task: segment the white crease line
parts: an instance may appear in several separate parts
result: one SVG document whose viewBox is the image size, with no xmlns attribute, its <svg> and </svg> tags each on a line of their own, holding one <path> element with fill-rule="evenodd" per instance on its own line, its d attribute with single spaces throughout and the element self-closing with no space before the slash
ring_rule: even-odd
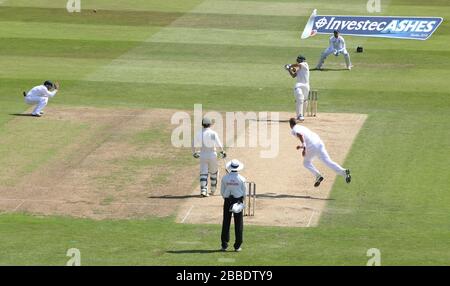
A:
<svg viewBox="0 0 450 286">
<path fill-rule="evenodd" d="M 110 205 L 159 205 L 161 204 L 157 202 L 149 203 L 139 203 L 125 202 L 121 203 L 120 202 L 116 203 L 110 203 Z"/>
<path fill-rule="evenodd" d="M 32 202 L 52 202 L 65 203 L 64 201 L 52 200 L 47 200 L 31 199 L 6 199 L 0 198 L 0 201 L 15 201 Z"/>
<path fill-rule="evenodd" d="M 20 204 L 19 202 L 19 205 L 13 210 L 14 212 L 18 210 L 25 202 L 27 200 L 23 200 Z"/>
<path fill-rule="evenodd" d="M 181 222 L 181 223 L 185 223 L 184 222 L 190 214 L 194 206 L 195 205 L 192 205 L 185 216 Z"/>
<path fill-rule="evenodd" d="M 236 262 L 236 259 L 230 258 L 218 258 L 218 262 L 227 262 L 231 263 Z"/>
<path fill-rule="evenodd" d="M 316 211 L 317 210 L 313 210 L 307 225 L 307 227 L 310 227 L 312 220 L 313 217 Z"/>
</svg>

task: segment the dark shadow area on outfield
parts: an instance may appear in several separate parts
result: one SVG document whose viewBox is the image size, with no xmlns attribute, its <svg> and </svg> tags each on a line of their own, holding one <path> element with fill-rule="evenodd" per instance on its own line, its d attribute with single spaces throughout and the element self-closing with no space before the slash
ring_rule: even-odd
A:
<svg viewBox="0 0 450 286">
<path fill-rule="evenodd" d="M 332 71 L 346 71 L 349 69 L 345 68 L 341 68 L 333 69 L 327 68 L 317 69 L 313 68 L 315 69 L 310 69 L 310 71 L 321 71 L 325 72 Z"/>
<path fill-rule="evenodd" d="M 184 250 L 170 251 L 166 251 L 166 253 L 177 254 L 205 254 L 212 253 L 223 252 L 219 249 L 216 249 L 212 250 Z"/>
<path fill-rule="evenodd" d="M 330 201 L 335 199 L 325 198 L 320 198 L 309 196 L 301 196 L 281 194 L 269 193 L 266 193 L 262 194 L 257 194 L 256 197 L 259 198 L 277 199 L 278 198 L 293 198 L 304 199 L 319 200 Z"/>
<path fill-rule="evenodd" d="M 16 113 L 14 114 L 8 114 L 11 116 L 16 116 L 29 117 L 33 117 L 31 113 L 27 114 Z"/>
<path fill-rule="evenodd" d="M 289 122 L 289 119 L 281 119 L 277 120 L 267 119 L 249 119 L 249 121 L 264 122 L 272 122 L 287 123 Z"/>
<path fill-rule="evenodd" d="M 201 198 L 200 195 L 184 195 L 176 196 L 168 195 L 164 195 L 162 196 L 150 196 L 147 198 L 158 199 L 182 199 L 197 198 Z"/>
</svg>

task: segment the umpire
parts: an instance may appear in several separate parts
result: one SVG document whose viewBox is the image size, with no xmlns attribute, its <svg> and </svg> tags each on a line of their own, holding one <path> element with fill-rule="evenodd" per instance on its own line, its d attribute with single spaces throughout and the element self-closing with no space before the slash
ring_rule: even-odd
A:
<svg viewBox="0 0 450 286">
<path fill-rule="evenodd" d="M 243 211 L 244 207 L 243 203 L 245 199 L 247 189 L 246 188 L 246 179 L 238 173 L 244 166 L 242 163 L 235 159 L 227 163 L 226 168 L 229 173 L 222 178 L 221 185 L 221 194 L 224 199 L 223 212 L 223 218 L 221 238 L 221 250 L 225 252 L 228 247 L 228 243 L 230 239 L 230 229 L 231 217 L 233 214 L 235 227 L 235 239 L 234 248 L 237 252 L 241 251 L 241 245 L 243 241 Z"/>
</svg>

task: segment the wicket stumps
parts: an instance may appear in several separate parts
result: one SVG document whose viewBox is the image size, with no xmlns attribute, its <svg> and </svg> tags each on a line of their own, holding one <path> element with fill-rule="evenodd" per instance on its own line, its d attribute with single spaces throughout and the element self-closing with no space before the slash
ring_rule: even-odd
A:
<svg viewBox="0 0 450 286">
<path fill-rule="evenodd" d="M 316 90 L 311 90 L 308 95 L 308 97 L 304 105 L 304 112 L 305 116 L 314 117 L 318 116 L 317 115 L 317 111 L 318 95 L 318 91 Z"/>
<path fill-rule="evenodd" d="M 256 194 L 256 183 L 252 182 L 247 182 L 247 191 L 248 191 L 246 199 L 246 205 L 244 211 L 244 216 L 254 216 L 255 214 Z"/>
</svg>

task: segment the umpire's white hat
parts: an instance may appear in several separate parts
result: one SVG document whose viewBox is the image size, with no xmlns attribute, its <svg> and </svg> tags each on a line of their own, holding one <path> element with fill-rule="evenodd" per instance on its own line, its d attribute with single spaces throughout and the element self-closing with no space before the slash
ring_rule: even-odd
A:
<svg viewBox="0 0 450 286">
<path fill-rule="evenodd" d="M 226 169 L 230 172 L 236 172 L 242 170 L 244 168 L 244 164 L 239 161 L 240 160 L 234 159 L 230 161 L 226 164 Z"/>
</svg>

